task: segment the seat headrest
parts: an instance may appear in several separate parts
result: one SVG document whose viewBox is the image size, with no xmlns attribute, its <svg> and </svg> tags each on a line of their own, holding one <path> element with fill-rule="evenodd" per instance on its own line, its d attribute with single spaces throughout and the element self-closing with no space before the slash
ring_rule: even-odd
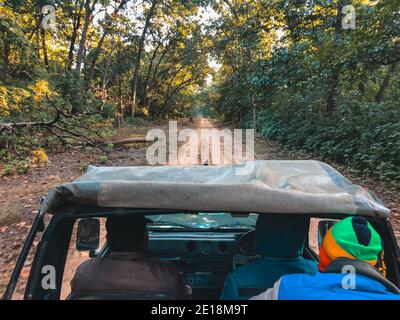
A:
<svg viewBox="0 0 400 320">
<path fill-rule="evenodd" d="M 278 258 L 299 258 L 303 253 L 306 237 L 308 236 L 309 224 L 309 217 L 296 215 L 284 214 L 260 214 L 257 220 L 255 234 L 255 252 L 263 257 Z"/>
</svg>

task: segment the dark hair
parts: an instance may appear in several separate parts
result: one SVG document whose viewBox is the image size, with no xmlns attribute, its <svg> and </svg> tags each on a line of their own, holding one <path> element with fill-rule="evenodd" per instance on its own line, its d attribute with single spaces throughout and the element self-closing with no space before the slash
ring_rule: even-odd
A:
<svg viewBox="0 0 400 320">
<path fill-rule="evenodd" d="M 106 223 L 107 236 L 107 240 L 109 247 L 110 251 L 115 252 L 126 252 L 139 251 L 143 249 L 144 242 L 145 240 L 146 220 L 144 216 L 136 215 L 129 215 L 127 216 L 122 216 L 108 217 Z"/>
<path fill-rule="evenodd" d="M 306 239 L 308 235 L 309 223 L 309 217 L 296 214 L 260 214 L 257 219 L 255 231 L 255 238 L 254 243 L 256 254 L 266 257 L 282 259 L 291 258 L 299 258 L 303 253 Z"/>
</svg>

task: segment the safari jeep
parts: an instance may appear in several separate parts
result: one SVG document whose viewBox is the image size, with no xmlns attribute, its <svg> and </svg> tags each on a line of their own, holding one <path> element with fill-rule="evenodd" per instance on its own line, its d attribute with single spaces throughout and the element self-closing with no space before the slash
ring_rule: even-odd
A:
<svg viewBox="0 0 400 320">
<path fill-rule="evenodd" d="M 349 216 L 362 216 L 368 220 L 381 236 L 385 253 L 384 257 L 387 270 L 387 279 L 400 288 L 400 260 L 399 249 L 389 221 L 389 211 L 375 195 L 353 184 L 331 167 L 318 161 L 256 161 L 245 165 L 224 166 L 154 167 L 90 167 L 87 173 L 73 182 L 64 184 L 51 190 L 44 199 L 25 243 L 10 280 L 4 299 L 12 299 L 23 269 L 29 270 L 26 285 L 19 290 L 24 299 L 71 299 L 69 283 L 78 265 L 84 260 L 99 257 L 107 257 L 109 250 L 105 239 L 104 220 L 112 215 L 144 215 L 152 222 L 148 224 L 149 236 L 148 254 L 173 263 L 185 275 L 186 283 L 192 286 L 192 299 L 218 299 L 223 288 L 226 276 L 233 269 L 257 259 L 253 244 L 255 223 L 259 215 L 269 213 L 282 215 L 289 214 L 305 215 L 310 218 L 309 235 L 303 254 L 304 259 L 317 261 L 319 245 L 328 228 L 339 219 Z M 157 292 L 125 292 L 113 296 L 107 293 L 87 299 L 171 299 L 167 295 Z M 26 266 L 27 255 L 35 241 L 39 240 L 33 261 Z"/>
</svg>

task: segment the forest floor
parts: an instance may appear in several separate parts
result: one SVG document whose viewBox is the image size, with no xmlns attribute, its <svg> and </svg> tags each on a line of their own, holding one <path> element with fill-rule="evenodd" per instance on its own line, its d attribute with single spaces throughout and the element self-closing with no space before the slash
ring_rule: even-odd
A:
<svg viewBox="0 0 400 320">
<path fill-rule="evenodd" d="M 0 178 L 0 296 L 2 296 L 23 244 L 39 207 L 40 200 L 48 190 L 59 184 L 71 181 L 83 174 L 89 164 L 101 166 L 121 166 L 146 165 L 146 150 L 148 145 L 141 143 L 113 150 L 107 154 L 93 150 L 86 152 L 81 149 L 70 150 L 60 153 L 49 155 L 49 161 L 45 165 L 31 168 L 26 175 L 14 175 Z M 400 239 L 400 190 L 386 183 L 370 177 L 357 175 L 349 169 L 343 166 L 330 163 L 337 169 L 355 183 L 373 191 L 383 200 L 385 205 L 391 210 L 391 221 L 397 238 Z M 286 150 L 274 141 L 257 137 L 255 143 L 255 159 L 316 159 L 312 155 Z M 168 122 L 158 122 L 150 125 L 137 128 L 127 128 L 120 130 L 114 139 L 145 136 L 148 130 L 156 127 L 168 132 Z M 200 128 L 224 127 L 206 119 L 196 119 L 194 124 L 187 121 L 181 121 L 178 125 L 180 129 L 187 127 L 202 129 Z M 36 240 L 22 272 L 18 289 L 23 287 L 29 274 L 29 267 L 33 260 L 33 254 L 38 243 Z"/>
</svg>

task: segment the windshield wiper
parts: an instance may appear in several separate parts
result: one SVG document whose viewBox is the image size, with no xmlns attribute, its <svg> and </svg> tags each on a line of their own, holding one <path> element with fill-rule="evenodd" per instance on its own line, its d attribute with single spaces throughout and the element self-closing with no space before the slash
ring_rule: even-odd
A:
<svg viewBox="0 0 400 320">
<path fill-rule="evenodd" d="M 161 220 L 157 220 L 159 221 L 154 221 L 148 225 L 152 226 L 156 226 L 161 227 L 163 226 L 167 228 L 176 228 L 174 227 L 189 229 L 200 229 L 209 230 L 230 229 L 252 229 L 255 227 L 253 226 L 240 223 L 222 224 L 215 223 L 211 224 L 197 223 L 193 223 L 193 225 L 184 224 L 173 222 Z"/>
</svg>

